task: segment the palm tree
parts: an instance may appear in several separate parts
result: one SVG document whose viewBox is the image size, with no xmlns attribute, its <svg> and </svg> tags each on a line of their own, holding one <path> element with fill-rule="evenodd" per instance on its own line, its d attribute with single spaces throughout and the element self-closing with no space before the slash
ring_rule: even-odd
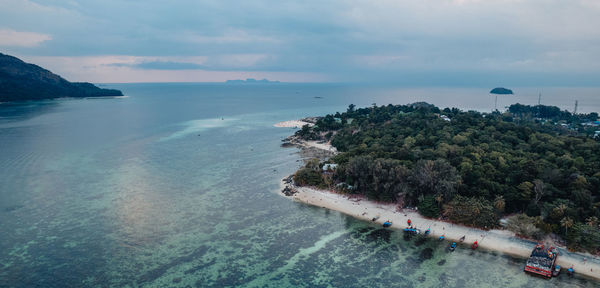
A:
<svg viewBox="0 0 600 288">
<path fill-rule="evenodd" d="M 563 214 L 564 216 L 565 210 L 566 212 L 567 206 L 565 204 L 561 204 L 558 206 L 557 207 L 560 212 L 561 217 Z"/>
<path fill-rule="evenodd" d="M 561 217 L 564 216 L 565 212 L 567 208 L 567 207 L 565 204 L 561 204 L 552 209 L 552 217 L 556 219 Z"/>
<path fill-rule="evenodd" d="M 435 199 L 437 203 L 439 208 L 441 208 L 442 202 L 443 204 L 443 198 L 444 200 L 442 193 L 438 193 L 435 197 Z"/>
<path fill-rule="evenodd" d="M 502 195 L 498 196 L 497 196 L 494 201 L 494 206 L 498 212 L 503 212 L 505 208 L 505 201 Z"/>
<path fill-rule="evenodd" d="M 568 228 L 572 227 L 574 224 L 574 222 L 570 217 L 566 216 L 560 222 L 561 226 L 565 227 L 565 242 L 568 235 Z"/>
<path fill-rule="evenodd" d="M 598 218 L 595 216 L 591 216 L 586 219 L 586 224 L 592 227 L 595 227 L 596 226 L 598 222 Z"/>
</svg>

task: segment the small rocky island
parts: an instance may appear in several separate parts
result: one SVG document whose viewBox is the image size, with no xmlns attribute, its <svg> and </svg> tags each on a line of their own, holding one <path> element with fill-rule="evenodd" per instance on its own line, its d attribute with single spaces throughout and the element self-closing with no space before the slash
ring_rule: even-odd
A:
<svg viewBox="0 0 600 288">
<path fill-rule="evenodd" d="M 0 53 L 0 102 L 4 102 L 34 100 L 49 99 L 67 97 L 89 97 L 112 96 L 124 96 L 120 90 L 110 89 L 102 89 L 90 83 L 84 82 L 70 82 L 59 76 L 43 68 L 36 65 L 27 63 L 13 56 Z"/>
<path fill-rule="evenodd" d="M 492 94 L 496 94 L 507 95 L 513 94 L 513 91 L 510 89 L 505 88 L 501 87 L 498 87 L 493 89 L 489 92 Z"/>
</svg>

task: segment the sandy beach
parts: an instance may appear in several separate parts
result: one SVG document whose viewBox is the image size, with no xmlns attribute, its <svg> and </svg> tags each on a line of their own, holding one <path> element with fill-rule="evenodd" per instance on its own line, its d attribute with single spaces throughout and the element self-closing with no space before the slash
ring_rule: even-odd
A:
<svg viewBox="0 0 600 288">
<path fill-rule="evenodd" d="M 517 257 L 524 258 L 523 265 L 537 242 L 518 237 L 512 232 L 508 230 L 495 229 L 487 231 L 433 219 L 429 219 L 422 216 L 415 210 L 404 209 L 398 210 L 397 205 L 370 201 L 364 198 L 339 194 L 331 191 L 315 189 L 308 187 L 298 187 L 283 180 L 280 191 L 287 187 L 296 191 L 291 197 L 296 201 L 336 211 L 370 222 L 373 218 L 378 217 L 375 222 L 381 224 L 388 220 L 393 223 L 391 228 L 400 230 L 407 227 L 407 220 L 411 220 L 412 226 L 416 226 L 422 233 L 430 228 L 430 237 L 439 238 L 442 234 L 447 241 L 454 241 L 458 242 L 461 237 L 465 236 L 465 241 L 461 244 L 470 246 L 474 241 L 478 241 L 479 249 L 485 249 L 497 251 Z M 600 259 L 590 254 L 568 252 L 564 247 L 559 247 L 559 256 L 556 263 L 564 268 L 573 267 L 578 275 L 600 280 Z M 314 141 L 300 141 L 297 145 L 301 148 L 312 147 L 336 153 L 336 149 L 328 143 L 318 143 Z"/>
<path fill-rule="evenodd" d="M 308 148 L 308 149 L 315 148 L 319 150 L 322 150 L 328 154 L 326 155 L 333 155 L 337 153 L 337 149 L 328 142 L 316 141 L 306 141 L 294 136 L 291 136 L 286 139 L 289 143 L 298 147 L 301 149 Z M 275 127 L 286 128 L 300 128 L 305 125 L 314 126 L 314 124 L 306 121 L 300 120 L 288 120 L 290 121 L 285 121 L 274 124 Z M 321 157 L 315 156 L 317 158 Z"/>
<path fill-rule="evenodd" d="M 375 217 L 379 217 L 376 223 L 382 224 L 387 220 L 392 221 L 392 229 L 403 229 L 407 227 L 407 222 L 410 218 L 412 225 L 420 229 L 422 233 L 427 229 L 431 230 L 430 236 L 437 239 L 444 234 L 446 241 L 454 241 L 458 242 L 461 237 L 466 236 L 463 245 L 470 246 L 474 241 L 478 241 L 479 249 L 485 249 L 499 251 L 503 253 L 522 258 L 528 258 L 536 242 L 520 239 L 512 231 L 495 229 L 487 231 L 450 223 L 426 218 L 413 210 L 398 210 L 394 204 L 379 203 L 356 197 L 350 197 L 324 190 L 320 190 L 307 187 L 294 187 L 297 192 L 291 197 L 296 201 L 340 212 L 369 222 Z M 577 274 L 600 280 L 600 260 L 588 254 L 572 253 L 560 248 L 560 255 L 556 263 L 564 268 L 573 267 Z M 289 184 L 282 183 L 282 188 Z"/>
<path fill-rule="evenodd" d="M 275 127 L 300 128 L 305 125 L 308 125 L 312 127 L 315 124 L 299 120 L 288 120 L 290 121 L 285 121 L 274 124 Z"/>
</svg>

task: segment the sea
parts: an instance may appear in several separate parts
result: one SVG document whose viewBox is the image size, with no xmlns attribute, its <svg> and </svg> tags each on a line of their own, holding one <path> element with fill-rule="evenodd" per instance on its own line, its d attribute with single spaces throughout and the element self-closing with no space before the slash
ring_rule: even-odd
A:
<svg viewBox="0 0 600 288">
<path fill-rule="evenodd" d="M 218 83 L 151 83 L 147 84 L 107 84 L 102 87 L 121 89 L 126 97 L 82 99 L 66 99 L 0 104 L 0 287 L 598 287 L 598 282 L 564 275 L 548 280 L 523 273 L 524 261 L 497 252 L 460 247 L 454 252 L 446 252 L 447 243 L 431 239 L 426 241 L 404 240 L 401 233 L 333 211 L 296 202 L 279 194 L 280 179 L 293 173 L 303 164 L 296 148 L 281 148 L 281 140 L 294 133 L 295 128 L 275 128 L 276 122 L 345 111 L 350 103 L 360 107 L 425 101 L 442 107 L 457 107 L 464 110 L 491 111 L 495 106 L 495 96 L 489 94 L 490 87 L 436 87 L 412 88 L 375 85 L 327 84 L 275 84 L 229 85 Z M 577 99 L 579 112 L 600 111 L 600 88 L 588 87 L 512 87 L 516 95 L 498 95 L 497 106 L 501 110 L 513 103 L 538 104 L 553 105 L 572 111 Z"/>
</svg>

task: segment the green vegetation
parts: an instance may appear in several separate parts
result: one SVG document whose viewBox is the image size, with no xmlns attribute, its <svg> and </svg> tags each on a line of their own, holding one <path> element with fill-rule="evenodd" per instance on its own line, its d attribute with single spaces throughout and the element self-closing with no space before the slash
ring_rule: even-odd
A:
<svg viewBox="0 0 600 288">
<path fill-rule="evenodd" d="M 99 88 L 90 83 L 82 82 L 70 82 L 51 72 L 36 65 L 26 63 L 15 57 L 0 53 L 0 102 L 9 101 L 18 101 L 48 99 L 64 97 L 87 97 L 110 96 L 123 96 L 122 92 L 114 89 L 105 89 Z"/>
<path fill-rule="evenodd" d="M 370 199 L 397 203 L 402 206 L 418 207 L 422 214 L 429 217 L 443 217 L 452 221 L 484 228 L 491 228 L 498 225 L 498 219 L 504 215 L 524 213 L 510 222 L 509 228 L 521 235 L 536 238 L 545 233 L 556 233 L 567 239 L 570 247 L 594 251 L 600 248 L 598 221 L 600 214 L 600 143 L 591 137 L 582 123 L 598 120 L 596 113 L 574 115 L 555 107 L 541 106 L 512 105 L 507 112 L 486 114 L 473 111 L 462 111 L 456 108 L 443 110 L 426 103 L 415 103 L 410 105 L 391 105 L 356 109 L 352 104 L 346 112 L 329 115 L 319 119 L 314 127 L 303 127 L 296 135 L 313 140 L 328 137 L 340 153 L 328 161 L 340 164 L 333 175 L 327 175 L 328 187 L 344 187 L 339 190 L 364 195 Z M 313 179 L 315 175 L 302 170 L 301 182 L 317 186 L 320 182 Z M 315 173 L 321 174 L 320 170 L 314 169 Z"/>
<path fill-rule="evenodd" d="M 507 221 L 506 228 L 518 235 L 529 238 L 538 239 L 542 239 L 544 232 L 538 227 L 541 221 L 542 221 L 540 216 L 530 217 L 524 214 L 516 214 L 508 217 Z"/>
<path fill-rule="evenodd" d="M 501 87 L 498 87 L 493 89 L 489 92 L 492 94 L 513 94 L 513 91 L 509 89 Z"/>
</svg>

